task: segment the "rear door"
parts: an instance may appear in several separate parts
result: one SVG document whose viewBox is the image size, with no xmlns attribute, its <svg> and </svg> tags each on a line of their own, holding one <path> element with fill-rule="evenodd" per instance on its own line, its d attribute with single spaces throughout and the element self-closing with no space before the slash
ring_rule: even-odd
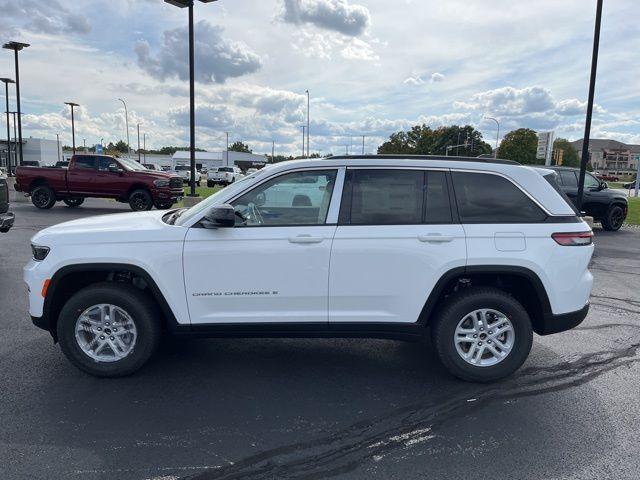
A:
<svg viewBox="0 0 640 480">
<path fill-rule="evenodd" d="M 365 322 L 374 323 L 390 322 L 397 323 L 412 323 L 416 322 L 429 294 L 440 277 L 450 269 L 464 266 L 466 259 L 464 228 L 454 222 L 447 171 L 391 168 L 348 168 L 342 199 L 339 223 L 333 242 L 329 282 L 329 323 Z"/>
<path fill-rule="evenodd" d="M 85 155 L 75 155 L 67 172 L 67 186 L 70 193 L 86 196 L 91 196 L 95 194 L 96 182 L 97 156 Z"/>
</svg>

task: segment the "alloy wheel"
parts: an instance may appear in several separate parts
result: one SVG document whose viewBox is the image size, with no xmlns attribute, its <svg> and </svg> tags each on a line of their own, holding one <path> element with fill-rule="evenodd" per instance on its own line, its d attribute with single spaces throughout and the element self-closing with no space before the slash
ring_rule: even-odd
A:
<svg viewBox="0 0 640 480">
<path fill-rule="evenodd" d="M 110 304 L 98 304 L 88 308 L 80 314 L 76 321 L 75 330 L 75 338 L 78 345 L 85 354 L 96 361 L 108 363 L 121 360 L 130 355 L 135 346 L 137 338 L 137 328 L 132 318 L 123 308 Z"/>
<path fill-rule="evenodd" d="M 496 365 L 505 359 L 512 351 L 515 339 L 514 327 L 508 317 L 499 311 L 492 309 L 477 309 L 464 316 L 457 325 L 454 336 L 454 341 L 457 352 L 464 361 L 474 366 L 485 367 Z"/>
</svg>

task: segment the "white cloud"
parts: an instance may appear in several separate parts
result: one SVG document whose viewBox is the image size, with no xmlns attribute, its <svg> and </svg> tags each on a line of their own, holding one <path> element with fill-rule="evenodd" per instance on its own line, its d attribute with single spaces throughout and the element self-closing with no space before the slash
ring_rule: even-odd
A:
<svg viewBox="0 0 640 480">
<path fill-rule="evenodd" d="M 553 109 L 555 105 L 553 98 L 549 90 L 536 86 L 519 89 L 512 87 L 504 87 L 479 93 L 472 95 L 468 102 L 454 102 L 454 107 L 469 110 L 483 110 L 495 114 L 509 116 L 514 116 L 538 112 L 544 112 Z"/>
<path fill-rule="evenodd" d="M 263 65 L 259 56 L 243 43 L 230 40 L 224 36 L 222 27 L 212 25 L 204 20 L 197 23 L 195 27 L 196 53 L 196 80 L 205 83 L 224 83 L 227 79 L 255 72 Z M 188 55 L 188 39 L 187 26 L 165 31 L 163 35 L 162 45 L 156 57 L 152 54 L 148 42 L 142 40 L 136 44 L 135 49 L 139 66 L 154 78 L 164 80 L 175 76 L 185 81 L 189 78 Z"/>
<path fill-rule="evenodd" d="M 446 76 L 438 72 L 436 72 L 431 75 L 431 80 L 430 78 L 431 83 L 438 83 L 444 81 L 445 77 Z"/>
<path fill-rule="evenodd" d="M 51 0 L 44 2 L 39 2 L 35 0 L 7 0 L 4 2 L 0 2 L 0 12 L 2 12 L 4 23 L 8 19 L 15 19 L 25 29 L 34 32 L 52 34 L 88 34 L 91 30 L 91 25 L 85 16 L 73 12 L 61 4 L 56 0 Z"/>
<path fill-rule="evenodd" d="M 298 25 L 305 24 L 311 24 L 317 27 L 338 32 L 348 36 L 358 36 L 364 34 L 371 22 L 369 10 L 365 7 L 357 4 L 351 4 L 346 0 L 284 0 L 284 11 L 282 17 L 285 22 Z"/>
</svg>

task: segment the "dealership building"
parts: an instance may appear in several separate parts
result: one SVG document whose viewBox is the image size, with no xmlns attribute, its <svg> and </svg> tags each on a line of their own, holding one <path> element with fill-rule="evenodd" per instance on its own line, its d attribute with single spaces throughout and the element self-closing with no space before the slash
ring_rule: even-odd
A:
<svg viewBox="0 0 640 480">
<path fill-rule="evenodd" d="M 640 145 L 630 144 L 626 144 L 615 140 L 603 139 L 591 139 L 589 142 L 589 157 L 593 170 L 601 174 L 621 176 L 622 175 L 632 175 L 636 173 L 640 159 Z M 571 143 L 581 154 L 584 141 L 581 139 Z"/>
</svg>

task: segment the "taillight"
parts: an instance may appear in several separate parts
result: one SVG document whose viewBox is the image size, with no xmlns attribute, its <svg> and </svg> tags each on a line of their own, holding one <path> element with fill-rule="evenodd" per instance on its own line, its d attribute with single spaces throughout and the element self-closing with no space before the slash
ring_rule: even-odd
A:
<svg viewBox="0 0 640 480">
<path fill-rule="evenodd" d="M 552 238 L 560 245 L 565 246 L 585 246 L 593 244 L 593 231 L 588 232 L 577 232 L 555 233 L 552 234 Z"/>
</svg>

